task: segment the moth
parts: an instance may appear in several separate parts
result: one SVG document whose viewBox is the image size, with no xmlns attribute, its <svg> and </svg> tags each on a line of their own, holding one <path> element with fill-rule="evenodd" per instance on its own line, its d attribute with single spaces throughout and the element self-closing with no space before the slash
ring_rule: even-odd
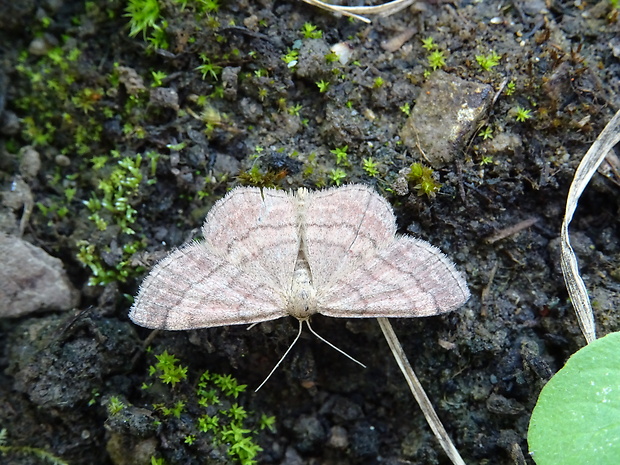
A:
<svg viewBox="0 0 620 465">
<path fill-rule="evenodd" d="M 302 187 L 293 193 L 280 190 L 238 186 L 212 207 L 202 227 L 203 240 L 192 242 L 172 252 L 157 264 L 144 280 L 129 314 L 132 321 L 144 327 L 171 330 L 185 330 L 237 324 L 251 324 L 291 315 L 303 323 L 316 313 L 332 317 L 366 318 L 371 317 L 418 317 L 436 315 L 454 310 L 466 302 L 470 294 L 463 276 L 439 249 L 424 241 L 410 236 L 397 234 L 396 220 L 391 205 L 372 189 L 364 185 L 354 184 L 313 192 Z"/>
</svg>

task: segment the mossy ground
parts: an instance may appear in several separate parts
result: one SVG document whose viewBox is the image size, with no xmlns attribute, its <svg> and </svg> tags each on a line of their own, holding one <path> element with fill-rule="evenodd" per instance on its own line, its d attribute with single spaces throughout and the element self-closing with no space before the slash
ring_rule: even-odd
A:
<svg viewBox="0 0 620 465">
<path fill-rule="evenodd" d="M 6 192 L 17 174 L 26 175 L 19 150 L 30 144 L 40 153 L 41 168 L 27 180 L 36 203 L 24 237 L 61 259 L 81 294 L 84 313 L 0 322 L 0 428 L 6 428 L 11 443 L 43 448 L 73 464 L 110 464 L 110 432 L 103 428 L 109 413 L 97 398 L 120 395 L 139 409 L 148 365 L 136 347 L 149 332 L 132 326 L 126 313 L 145 269 L 169 250 L 194 236 L 210 206 L 235 184 L 316 188 L 344 182 L 363 182 L 375 186 L 396 208 L 401 228 L 442 248 L 466 274 L 473 296 L 464 309 L 443 317 L 393 322 L 407 353 L 453 439 L 468 463 L 514 464 L 527 455 L 525 438 L 529 415 L 543 384 L 583 342 L 559 272 L 557 241 L 568 185 L 582 155 L 620 104 L 619 19 L 610 3 L 556 2 L 545 12 L 545 2 L 468 2 L 419 2 L 415 8 L 367 25 L 330 15 L 301 2 L 254 2 L 158 1 L 159 14 L 131 37 L 126 2 L 33 2 L 15 2 L 0 26 L 0 100 L 4 105 L 0 182 Z M 364 371 L 313 338 L 306 338 L 259 394 L 243 394 L 247 408 L 277 416 L 276 433 L 260 437 L 261 463 L 341 463 L 448 463 L 410 395 L 374 320 L 343 321 L 318 317 L 314 329 L 370 367 Z M 398 195 L 395 186 L 414 162 L 426 163 L 421 153 L 404 148 L 398 134 L 433 68 L 503 89 L 476 135 L 461 146 L 456 161 L 427 173 L 435 195 L 422 195 L 412 182 L 409 195 Z M 185 361 L 194 375 L 203 371 L 231 373 L 247 386 L 257 386 L 294 337 L 296 325 L 281 319 L 249 330 L 237 327 L 158 335 L 153 344 Z M 618 330 L 618 180 L 598 175 L 584 196 L 582 210 L 572 225 L 583 274 L 594 301 L 600 334 Z M 173 463 L 205 463 L 204 449 L 174 448 L 182 427 L 172 432 L 134 428 L 122 446 L 134 452 L 138 444 Z M 484 240 L 498 231 L 533 217 L 536 225 L 495 243 Z M 346 41 L 353 57 L 341 65 L 328 46 Z M 398 48 L 388 50 L 385 42 L 412 27 L 413 35 Z M 3 226 L 22 213 L 3 206 Z M 225 455 L 212 454 L 207 460 L 226 460 Z"/>
</svg>

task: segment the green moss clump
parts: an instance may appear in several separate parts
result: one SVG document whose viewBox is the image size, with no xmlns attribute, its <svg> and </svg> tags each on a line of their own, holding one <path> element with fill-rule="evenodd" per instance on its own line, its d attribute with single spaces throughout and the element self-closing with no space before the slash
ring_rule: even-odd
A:
<svg viewBox="0 0 620 465">
<path fill-rule="evenodd" d="M 434 177 L 434 173 L 433 169 L 416 162 L 412 164 L 408 176 L 408 180 L 413 184 L 413 188 L 417 191 L 417 195 L 421 196 L 425 195 L 430 198 L 433 198 L 439 190 L 442 185 L 436 181 Z"/>
<path fill-rule="evenodd" d="M 188 457 L 197 454 L 207 448 L 220 448 L 234 461 L 243 465 L 252 465 L 258 463 L 255 459 L 263 449 L 254 441 L 259 432 L 266 429 L 272 430 L 275 422 L 274 417 L 247 411 L 240 396 L 246 391 L 247 386 L 239 383 L 234 377 L 206 371 L 201 374 L 197 381 L 189 382 L 187 374 L 188 367 L 182 365 L 177 357 L 165 351 L 155 356 L 156 362 L 149 367 L 149 381 L 142 384 L 142 391 L 148 400 L 154 399 L 152 415 L 159 431 L 166 431 L 166 442 L 177 441 L 174 446 L 177 456 L 181 448 Z M 158 455 L 166 456 L 166 450 L 162 449 Z"/>
<path fill-rule="evenodd" d="M 254 164 L 250 170 L 241 172 L 237 177 L 237 179 L 241 185 L 258 187 L 263 188 L 277 188 L 286 175 L 286 171 L 284 170 L 277 171 L 269 170 L 262 172 L 258 164 Z"/>
</svg>

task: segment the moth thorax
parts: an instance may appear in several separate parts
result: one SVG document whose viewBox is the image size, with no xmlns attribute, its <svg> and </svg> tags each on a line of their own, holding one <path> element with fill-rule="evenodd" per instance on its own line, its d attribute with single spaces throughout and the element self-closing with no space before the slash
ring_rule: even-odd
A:
<svg viewBox="0 0 620 465">
<path fill-rule="evenodd" d="M 300 320 L 307 320 L 313 314 L 317 313 L 316 296 L 316 290 L 313 285 L 309 269 L 307 266 L 297 266 L 294 272 L 288 300 L 287 310 L 290 315 Z"/>
</svg>

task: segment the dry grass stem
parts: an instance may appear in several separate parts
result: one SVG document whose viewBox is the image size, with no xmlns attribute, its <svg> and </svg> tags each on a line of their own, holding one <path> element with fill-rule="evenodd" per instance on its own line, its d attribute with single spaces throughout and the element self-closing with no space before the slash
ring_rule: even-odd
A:
<svg viewBox="0 0 620 465">
<path fill-rule="evenodd" d="M 383 17 L 396 13 L 413 4 L 416 0 L 396 0 L 376 6 L 347 6 L 335 5 L 323 2 L 319 0 L 303 0 L 304 2 L 323 9 L 334 12 L 360 20 L 367 23 L 371 23 L 370 19 L 361 15 L 377 15 Z"/>
<path fill-rule="evenodd" d="M 392 352 L 404 376 L 429 425 L 444 450 L 454 465 L 466 465 L 450 438 L 441 421 L 435 411 L 431 402 L 414 372 L 394 331 L 388 319 L 380 316 L 377 320 L 380 326 Z"/>
<path fill-rule="evenodd" d="M 575 173 L 568 195 L 563 223 L 561 229 L 561 264 L 564 278 L 572 304 L 576 312 L 581 330 L 588 344 L 596 339 L 596 335 L 594 318 L 586 287 L 580 275 L 576 257 L 570 243 L 568 228 L 575 212 L 580 197 L 590 180 L 608 153 L 620 140 L 620 111 L 618 111 L 604 129 L 583 158 Z"/>
</svg>

